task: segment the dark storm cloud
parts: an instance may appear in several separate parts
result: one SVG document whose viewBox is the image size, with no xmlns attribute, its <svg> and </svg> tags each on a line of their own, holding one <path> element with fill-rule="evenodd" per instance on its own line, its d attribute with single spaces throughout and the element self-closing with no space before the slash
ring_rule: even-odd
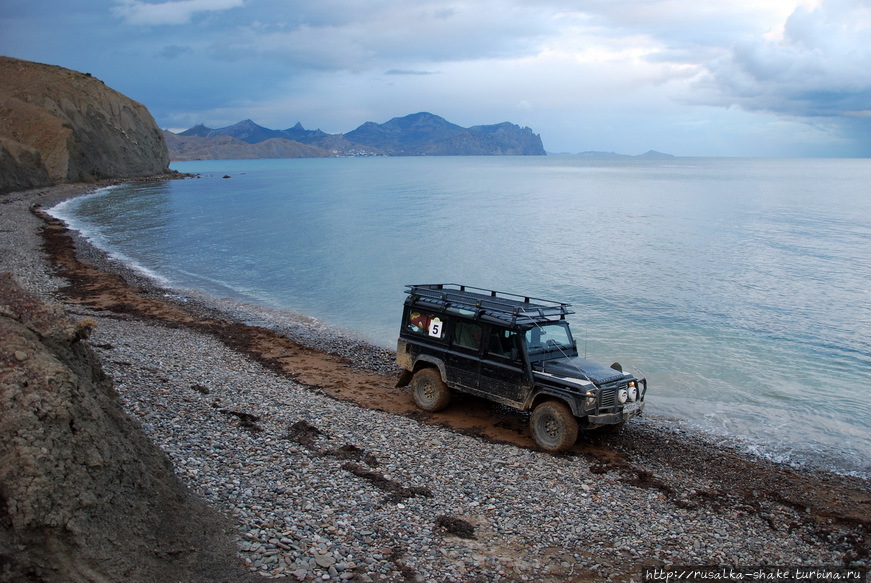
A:
<svg viewBox="0 0 871 583">
<path fill-rule="evenodd" d="M 249 118 L 269 127 L 288 127 L 297 121 L 332 132 L 348 131 L 365 121 L 381 121 L 418 111 L 433 111 L 462 126 L 509 121 L 532 127 L 553 151 L 610 150 L 636 154 L 652 148 L 675 153 L 719 155 L 853 155 L 868 151 L 870 25 L 868 0 L 714 0 L 689 4 L 683 0 L 420 0 L 375 0 L 365 3 L 354 0 L 95 0 L 7 0 L 0 5 L 0 53 L 90 72 L 149 107 L 160 125 L 180 130 L 202 121 L 216 127 Z"/>
</svg>

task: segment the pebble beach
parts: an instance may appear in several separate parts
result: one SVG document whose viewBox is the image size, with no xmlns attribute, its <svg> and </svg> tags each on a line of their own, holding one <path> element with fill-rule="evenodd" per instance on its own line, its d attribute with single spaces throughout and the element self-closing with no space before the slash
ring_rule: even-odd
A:
<svg viewBox="0 0 871 583">
<path fill-rule="evenodd" d="M 96 306 L 70 296 L 67 280 L 52 265 L 40 233 L 45 221 L 30 210 L 82 192 L 79 186 L 5 194 L 0 201 L 0 272 L 11 272 L 20 285 L 50 301 L 61 303 L 74 319 L 92 318 L 97 324 L 90 339 L 128 414 L 139 422 L 147 436 L 167 454 L 181 483 L 226 516 L 235 528 L 238 559 L 252 574 L 292 581 L 420 581 L 424 582 L 531 581 L 643 581 L 647 570 L 693 565 L 728 568 L 749 578 L 754 569 L 818 567 L 829 573 L 859 572 L 867 581 L 871 492 L 867 479 L 783 466 L 739 452 L 685 429 L 670 419 L 644 417 L 617 433 L 584 437 L 568 454 L 552 455 L 526 445 L 493 439 L 473 428 L 462 432 L 421 415 L 399 414 L 340 398 L 315 384 L 284 373 L 215 333 L 174 321 Z M 276 329 L 323 353 L 350 361 L 340 375 L 392 374 L 391 355 L 299 317 Z M 269 317 L 180 298 L 143 281 L 129 281 L 131 289 L 152 301 L 169 303 L 191 314 L 248 322 Z M 77 257 L 101 270 L 123 273 L 122 269 L 79 240 Z"/>
</svg>

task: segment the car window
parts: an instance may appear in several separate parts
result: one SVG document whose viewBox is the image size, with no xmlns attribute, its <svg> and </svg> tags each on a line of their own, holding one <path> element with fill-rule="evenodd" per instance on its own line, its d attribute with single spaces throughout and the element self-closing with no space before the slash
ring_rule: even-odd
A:
<svg viewBox="0 0 871 583">
<path fill-rule="evenodd" d="M 474 323 L 461 321 L 457 321 L 454 328 L 453 341 L 455 345 L 477 350 L 481 346 L 482 330 L 481 325 Z"/>
<path fill-rule="evenodd" d="M 488 349 L 490 355 L 500 356 L 510 358 L 512 354 L 512 349 L 516 347 L 516 332 L 505 329 L 492 327 L 490 331 Z"/>
<path fill-rule="evenodd" d="M 444 339 L 446 335 L 444 321 L 440 318 L 438 314 L 434 314 L 413 310 L 408 313 L 408 317 L 406 321 L 406 328 L 416 334 L 438 339 Z"/>
<path fill-rule="evenodd" d="M 525 333 L 528 349 L 530 353 L 541 352 L 558 349 L 563 350 L 573 349 L 573 341 L 567 324 L 563 322 L 554 323 L 541 325 L 534 327 Z"/>
</svg>

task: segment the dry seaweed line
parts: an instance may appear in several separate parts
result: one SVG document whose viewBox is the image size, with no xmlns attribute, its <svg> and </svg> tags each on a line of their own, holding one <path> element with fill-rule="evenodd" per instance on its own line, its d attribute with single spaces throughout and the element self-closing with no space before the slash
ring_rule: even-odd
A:
<svg viewBox="0 0 871 583">
<path fill-rule="evenodd" d="M 433 497 L 432 491 L 426 487 L 415 486 L 409 487 L 403 486 L 391 480 L 376 472 L 373 472 L 354 462 L 346 462 L 341 468 L 367 480 L 381 490 L 389 494 L 385 501 L 397 502 L 403 499 L 420 496 L 421 497 Z"/>
</svg>

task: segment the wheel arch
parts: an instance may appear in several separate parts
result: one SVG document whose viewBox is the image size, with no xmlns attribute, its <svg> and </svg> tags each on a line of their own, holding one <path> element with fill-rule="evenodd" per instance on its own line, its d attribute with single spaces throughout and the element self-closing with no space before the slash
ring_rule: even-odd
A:
<svg viewBox="0 0 871 583">
<path fill-rule="evenodd" d="M 434 368 L 438 370 L 443 381 L 446 381 L 446 373 L 444 363 L 439 359 L 431 357 L 427 355 L 420 355 L 415 361 L 411 370 L 405 369 L 402 371 L 395 387 L 401 387 L 408 386 L 415 373 L 425 368 Z"/>
<path fill-rule="evenodd" d="M 569 398 L 561 391 L 545 387 L 539 387 L 533 394 L 528 404 L 527 410 L 533 410 L 541 404 L 547 401 L 556 401 L 561 402 L 567 406 L 574 416 L 580 420 L 584 416 L 582 409 L 579 404 L 577 399 Z"/>
</svg>

